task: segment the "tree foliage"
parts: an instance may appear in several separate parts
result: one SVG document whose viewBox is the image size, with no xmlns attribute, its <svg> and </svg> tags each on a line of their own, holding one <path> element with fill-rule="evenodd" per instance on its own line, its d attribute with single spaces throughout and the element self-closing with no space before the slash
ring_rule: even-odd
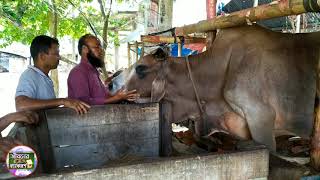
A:
<svg viewBox="0 0 320 180">
<path fill-rule="evenodd" d="M 8 0 L 0 1 L 0 39 L 4 40 L 0 46 L 5 46 L 9 45 L 13 42 L 20 42 L 24 44 L 29 44 L 34 37 L 41 34 L 49 34 L 49 12 L 53 10 L 50 0 L 14 0 L 16 1 Z M 98 36 L 102 37 L 104 25 L 102 10 L 92 6 L 92 0 L 56 0 L 55 3 L 57 8 L 58 18 L 58 32 L 57 37 L 60 38 L 64 36 L 69 36 L 75 39 L 77 39 L 84 34 L 89 33 L 94 33 L 90 27 L 90 23 L 92 25 Z M 116 27 L 120 30 L 125 26 L 128 20 L 125 16 L 113 15 L 111 14 L 108 20 L 108 27 Z M 113 42 L 117 45 L 119 41 L 117 34 L 107 29 L 108 37 L 107 42 Z M 104 13 L 107 14 L 108 9 L 106 6 L 106 1 L 101 1 L 104 6 Z M 123 0 L 118 0 L 117 2 L 125 1 Z"/>
</svg>

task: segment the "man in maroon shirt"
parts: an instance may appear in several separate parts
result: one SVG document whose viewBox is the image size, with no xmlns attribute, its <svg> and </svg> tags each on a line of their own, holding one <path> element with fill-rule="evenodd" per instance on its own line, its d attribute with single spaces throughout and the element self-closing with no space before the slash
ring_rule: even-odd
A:
<svg viewBox="0 0 320 180">
<path fill-rule="evenodd" d="M 90 34 L 86 34 L 79 39 L 78 46 L 78 50 L 81 57 L 81 62 L 75 67 L 71 70 L 68 79 L 68 97 L 78 99 L 83 101 L 91 105 L 99 105 L 118 102 L 124 100 L 134 101 L 138 96 L 135 90 L 129 91 L 123 90 L 119 90 L 115 95 L 111 96 L 108 91 L 108 90 L 102 82 L 99 76 L 98 68 L 102 67 L 103 65 L 104 50 L 102 49 L 100 41 L 94 36 Z"/>
</svg>

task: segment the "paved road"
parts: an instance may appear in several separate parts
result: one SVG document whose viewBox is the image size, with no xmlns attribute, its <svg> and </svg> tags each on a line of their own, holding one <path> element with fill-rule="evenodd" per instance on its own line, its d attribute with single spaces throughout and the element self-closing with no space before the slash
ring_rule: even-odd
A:
<svg viewBox="0 0 320 180">
<path fill-rule="evenodd" d="M 21 72 L 8 72 L 6 73 L 0 73 L 0 84 L 1 82 L 0 91 L 0 117 L 11 112 L 15 112 L 15 104 L 14 99 L 16 87 L 19 80 L 19 78 L 21 74 Z M 60 90 L 59 97 L 66 97 L 67 95 L 67 80 L 68 72 L 59 72 L 59 76 Z M 3 136 L 6 136 L 9 131 L 13 125 L 13 123 L 9 128 L 5 129 L 2 133 Z"/>
</svg>

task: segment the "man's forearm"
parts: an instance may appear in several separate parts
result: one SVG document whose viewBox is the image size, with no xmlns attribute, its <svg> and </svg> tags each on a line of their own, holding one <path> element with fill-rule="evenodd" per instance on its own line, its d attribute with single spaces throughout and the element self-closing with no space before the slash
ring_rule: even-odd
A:
<svg viewBox="0 0 320 180">
<path fill-rule="evenodd" d="M 7 117 L 10 115 L 7 115 L 0 118 L 0 138 L 1 136 L 1 132 L 8 126 L 9 126 L 11 122 L 12 122 L 10 118 Z"/>
<path fill-rule="evenodd" d="M 115 96 L 110 96 L 112 97 L 109 97 L 105 100 L 105 104 L 116 103 L 120 101 L 119 97 Z"/>
<path fill-rule="evenodd" d="M 64 105 L 64 100 L 63 98 L 47 100 L 40 100 L 32 99 L 28 97 L 24 96 L 23 97 L 19 96 L 20 97 L 16 97 L 16 109 L 17 111 L 32 110 L 37 110 L 51 108 L 57 107 L 61 105 Z"/>
</svg>

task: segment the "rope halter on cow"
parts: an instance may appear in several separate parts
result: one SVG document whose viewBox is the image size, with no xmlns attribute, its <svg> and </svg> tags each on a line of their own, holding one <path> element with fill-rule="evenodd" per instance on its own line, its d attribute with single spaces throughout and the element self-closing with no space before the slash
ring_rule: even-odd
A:
<svg viewBox="0 0 320 180">
<path fill-rule="evenodd" d="M 199 96 L 199 94 L 196 87 L 193 76 L 191 69 L 189 60 L 189 56 L 186 56 L 185 60 L 188 72 L 189 77 L 191 81 L 195 95 L 198 107 L 200 111 L 200 116 L 203 123 L 204 121 L 202 129 L 206 132 L 204 133 L 207 134 L 207 126 L 208 128 L 207 123 L 208 117 L 204 109 L 202 104 L 200 103 L 202 102 Z"/>
</svg>

